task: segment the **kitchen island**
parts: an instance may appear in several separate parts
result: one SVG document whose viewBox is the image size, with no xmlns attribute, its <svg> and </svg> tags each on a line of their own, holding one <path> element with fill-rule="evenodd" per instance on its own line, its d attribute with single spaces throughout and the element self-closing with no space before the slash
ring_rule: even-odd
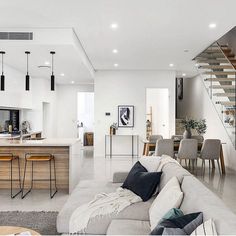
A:
<svg viewBox="0 0 236 236">
<path fill-rule="evenodd" d="M 70 193 L 77 184 L 79 180 L 80 155 L 81 149 L 81 143 L 79 139 L 53 139 L 31 140 L 8 140 L 2 139 L 0 142 L 0 153 L 11 153 L 14 155 L 19 156 L 20 160 L 21 178 L 22 180 L 23 175 L 25 159 L 25 153 L 49 153 L 55 156 L 56 168 L 56 172 L 57 184 L 58 190 L 62 189 L 66 189 Z M 34 178 L 44 179 L 49 177 L 48 165 L 44 163 L 37 163 L 34 167 Z M 10 174 L 9 167 L 9 163 L 1 163 L 0 170 L 0 179 L 9 179 Z M 49 189 L 49 182 L 41 181 L 39 182 L 34 182 L 34 189 Z M 27 169 L 25 186 L 28 188 L 30 186 L 31 174 L 31 166 L 29 165 Z M 10 182 L 4 182 L 0 181 L 0 189 L 10 188 Z M 16 163 L 13 163 L 13 178 L 17 178 L 18 171 Z M 17 182 L 13 186 L 17 189 Z"/>
</svg>

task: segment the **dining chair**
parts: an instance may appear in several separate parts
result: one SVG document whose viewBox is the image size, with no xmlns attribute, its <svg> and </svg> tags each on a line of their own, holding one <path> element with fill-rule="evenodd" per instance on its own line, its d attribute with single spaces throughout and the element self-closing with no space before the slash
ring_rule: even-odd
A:
<svg viewBox="0 0 236 236">
<path fill-rule="evenodd" d="M 150 143 L 156 143 L 157 141 L 158 140 L 163 139 L 163 136 L 161 135 L 150 135 L 149 140 Z"/>
<path fill-rule="evenodd" d="M 152 144 L 156 144 L 157 141 L 163 139 L 163 136 L 161 135 L 151 135 L 149 138 L 149 143 Z M 148 152 L 148 154 L 149 156 L 154 155 L 155 151 L 155 149 Z"/>
<path fill-rule="evenodd" d="M 187 160 L 189 160 L 189 167 L 192 160 L 193 170 L 196 162 L 197 162 L 198 144 L 198 140 L 194 139 L 182 139 L 180 142 L 180 144 L 178 152 L 176 155 L 176 157 L 180 160 L 180 164 L 181 164 L 182 160 L 185 160 L 185 164 L 187 167 Z"/>
<path fill-rule="evenodd" d="M 208 139 L 204 140 L 202 148 L 200 153 L 200 157 L 202 160 L 202 170 L 204 166 L 204 172 L 205 170 L 205 160 L 209 160 L 209 169 L 210 171 L 210 166 L 211 160 L 213 163 L 216 159 L 218 166 L 219 172 L 221 175 L 221 171 L 219 162 L 221 147 L 221 141 L 218 139 Z"/>
<path fill-rule="evenodd" d="M 155 155 L 158 156 L 162 156 L 163 154 L 166 155 L 171 156 L 173 159 L 174 155 L 174 143 L 173 139 L 159 139 L 161 140 L 157 140 L 155 151 Z"/>
<path fill-rule="evenodd" d="M 198 140 L 199 143 L 202 143 L 204 141 L 204 137 L 201 135 L 192 135 L 192 137 L 190 138 Z"/>
</svg>

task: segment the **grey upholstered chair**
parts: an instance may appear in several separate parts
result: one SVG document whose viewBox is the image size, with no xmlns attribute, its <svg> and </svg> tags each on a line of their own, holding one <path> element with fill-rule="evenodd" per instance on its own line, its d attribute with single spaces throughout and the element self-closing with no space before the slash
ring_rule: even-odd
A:
<svg viewBox="0 0 236 236">
<path fill-rule="evenodd" d="M 209 160 L 209 169 L 210 167 L 210 162 L 213 161 L 213 163 L 216 159 L 218 166 L 220 175 L 221 173 L 221 171 L 219 162 L 221 147 L 221 141 L 218 139 L 206 139 L 203 144 L 200 155 L 200 157 L 202 160 L 202 169 L 204 165 L 204 171 L 205 169 L 205 160 Z"/>
<path fill-rule="evenodd" d="M 156 144 L 157 141 L 163 139 L 163 136 L 161 135 L 151 135 L 149 138 L 149 143 L 154 144 Z M 151 149 L 153 150 L 149 151 L 148 155 L 150 155 L 148 156 L 154 155 L 155 151 L 155 149 Z"/>
<path fill-rule="evenodd" d="M 150 143 L 156 143 L 157 141 L 158 140 L 163 139 L 163 136 L 161 135 L 150 135 L 149 140 Z"/>
<path fill-rule="evenodd" d="M 174 157 L 174 143 L 173 139 L 159 139 L 161 140 L 157 140 L 156 146 L 155 153 L 156 156 L 167 155 L 173 157 Z"/>
<path fill-rule="evenodd" d="M 192 138 L 193 139 L 197 139 L 199 143 L 202 143 L 204 141 L 204 137 L 201 135 L 192 135 L 191 139 Z"/>
<path fill-rule="evenodd" d="M 185 160 L 185 164 L 187 167 L 187 160 L 189 160 L 189 166 L 191 160 L 193 165 L 193 170 L 194 168 L 195 163 L 197 160 L 198 144 L 198 140 L 196 139 L 182 139 L 180 143 L 179 150 L 178 149 L 178 154 L 176 154 L 176 157 L 180 159 L 180 165 L 183 159 Z"/>
</svg>

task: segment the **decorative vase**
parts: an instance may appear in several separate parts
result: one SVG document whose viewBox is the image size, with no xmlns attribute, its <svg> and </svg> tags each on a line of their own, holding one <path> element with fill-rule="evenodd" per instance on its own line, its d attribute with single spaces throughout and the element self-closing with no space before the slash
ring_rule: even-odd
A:
<svg viewBox="0 0 236 236">
<path fill-rule="evenodd" d="M 110 135 L 116 135 L 116 129 L 112 127 L 110 127 Z"/>
<path fill-rule="evenodd" d="M 192 133 L 191 135 L 191 130 L 189 129 L 185 129 L 184 133 L 183 134 L 183 138 L 186 139 L 191 139 Z"/>
</svg>

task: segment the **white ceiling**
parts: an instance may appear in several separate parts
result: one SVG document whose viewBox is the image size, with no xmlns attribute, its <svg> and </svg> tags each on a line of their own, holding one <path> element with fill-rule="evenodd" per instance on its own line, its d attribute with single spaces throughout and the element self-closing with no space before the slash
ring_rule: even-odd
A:
<svg viewBox="0 0 236 236">
<path fill-rule="evenodd" d="M 42 0 L 38 1 L 28 0 L 0 0 L 1 13 L 0 18 L 0 28 L 50 28 L 73 28 L 78 37 L 92 67 L 96 70 L 170 70 L 169 63 L 176 65 L 171 70 L 175 70 L 180 74 L 185 73 L 190 76 L 195 73 L 192 59 L 205 48 L 236 25 L 235 9 L 236 5 L 236 0 L 192 0 Z M 69 77 L 62 82 L 79 81 L 91 81 L 92 77 L 87 68 L 81 61 L 79 52 L 73 49 L 73 45 L 63 46 L 57 45 L 57 60 L 60 61 L 58 73 L 64 72 Z M 34 45 L 35 55 L 35 64 L 40 63 L 52 46 L 44 45 Z M 19 52 L 13 60 L 8 62 L 16 67 L 22 53 Z M 115 31 L 110 29 L 110 23 L 117 22 L 119 26 Z M 214 29 L 209 29 L 208 25 L 213 22 L 218 26 Z M 117 54 L 111 53 L 114 48 L 119 49 Z M 7 51 L 9 55 L 15 50 L 9 48 Z M 113 63 L 118 63 L 120 67 L 114 68 Z M 190 52 L 183 52 L 186 48 Z M 35 70 L 36 74 L 40 73 Z"/>
</svg>

